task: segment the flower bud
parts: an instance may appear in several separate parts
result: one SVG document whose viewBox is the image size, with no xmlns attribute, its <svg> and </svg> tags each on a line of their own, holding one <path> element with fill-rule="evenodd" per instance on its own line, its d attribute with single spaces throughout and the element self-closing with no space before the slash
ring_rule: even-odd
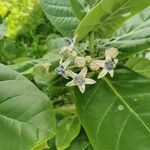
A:
<svg viewBox="0 0 150 150">
<path fill-rule="evenodd" d="M 86 56 L 86 61 L 87 63 L 91 63 L 92 61 L 92 60 L 91 56 Z"/>
<path fill-rule="evenodd" d="M 80 57 L 76 57 L 74 62 L 77 67 L 84 67 L 86 65 L 86 61 L 85 57 L 79 56 Z"/>
<path fill-rule="evenodd" d="M 90 64 L 89 66 L 91 70 L 95 71 L 99 70 L 102 65 L 103 62 L 100 60 L 93 60 Z"/>
<path fill-rule="evenodd" d="M 77 57 L 77 52 L 75 51 L 73 51 L 69 53 L 69 57 L 74 59 L 75 58 Z"/>
</svg>

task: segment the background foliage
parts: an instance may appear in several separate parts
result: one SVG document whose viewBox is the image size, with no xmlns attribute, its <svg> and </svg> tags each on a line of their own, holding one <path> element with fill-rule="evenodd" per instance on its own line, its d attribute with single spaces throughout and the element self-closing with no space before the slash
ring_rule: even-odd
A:
<svg viewBox="0 0 150 150">
<path fill-rule="evenodd" d="M 140 1 L 132 0 L 42 0 L 1 0 L 0 3 L 0 89 L 0 149 L 9 150 L 27 150 L 31 149 L 38 150 L 125 150 L 149 150 L 150 144 L 150 120 L 149 116 L 150 110 L 150 51 L 150 0 L 144 0 Z M 105 77 L 96 84 L 87 88 L 87 91 L 81 95 L 76 89 L 65 87 L 66 82 L 62 77 L 58 76 L 54 70 L 58 65 L 59 56 L 58 53 L 65 44 L 64 38 L 78 34 L 78 49 L 85 55 L 97 56 L 104 55 L 104 50 L 109 47 L 115 47 L 119 49 L 119 63 L 116 69 L 114 78 Z"/>
</svg>

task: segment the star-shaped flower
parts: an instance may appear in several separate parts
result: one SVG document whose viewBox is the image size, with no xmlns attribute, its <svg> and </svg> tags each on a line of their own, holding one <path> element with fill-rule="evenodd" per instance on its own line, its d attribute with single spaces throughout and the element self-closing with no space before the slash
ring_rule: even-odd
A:
<svg viewBox="0 0 150 150">
<path fill-rule="evenodd" d="M 104 61 L 100 61 L 100 65 L 99 63 L 100 67 L 101 67 L 103 68 L 99 75 L 98 74 L 98 79 L 104 77 L 108 72 L 112 78 L 114 75 L 114 69 L 116 66 L 118 62 L 118 59 L 115 59 L 117 56 L 119 52 L 118 53 L 118 49 L 114 48 L 109 48 L 111 49 L 107 49 L 105 52 L 105 59 Z"/>
<path fill-rule="evenodd" d="M 69 53 L 73 51 L 74 51 L 74 47 L 76 40 L 76 36 L 73 38 L 69 38 L 65 39 L 65 42 L 66 46 L 62 48 L 60 52 L 58 53 L 61 54 L 62 54 L 66 52 Z"/>
<path fill-rule="evenodd" d="M 61 63 L 60 64 L 55 70 L 56 71 L 58 75 L 62 75 L 63 77 L 67 78 L 65 74 L 66 69 L 67 67 L 71 62 L 70 58 L 69 60 L 68 58 L 65 62 Z"/>
<path fill-rule="evenodd" d="M 73 72 L 70 70 L 66 71 L 66 76 L 68 76 L 72 78 L 73 78 L 73 80 L 67 83 L 66 86 L 78 86 L 79 90 L 83 93 L 85 92 L 85 84 L 94 84 L 97 82 L 95 80 L 88 78 L 86 78 L 87 71 L 88 71 L 87 67 L 85 67 L 79 72 L 81 73 L 77 74 Z"/>
</svg>

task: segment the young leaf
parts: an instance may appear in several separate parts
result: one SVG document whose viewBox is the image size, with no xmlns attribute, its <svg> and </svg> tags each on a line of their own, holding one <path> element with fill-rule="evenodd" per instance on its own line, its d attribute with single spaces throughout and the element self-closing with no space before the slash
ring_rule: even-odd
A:
<svg viewBox="0 0 150 150">
<path fill-rule="evenodd" d="M 121 53 L 120 57 L 123 58 L 125 58 L 133 54 L 137 53 L 146 49 L 150 47 L 149 44 L 150 46 L 150 7 L 149 7 L 137 15 L 128 20 L 115 34 L 114 33 L 113 39 L 115 39 L 107 43 L 106 46 L 111 46 L 118 47 Z"/>
<path fill-rule="evenodd" d="M 78 35 L 78 40 L 80 40 L 86 36 L 90 31 L 97 30 L 99 33 L 101 38 L 102 37 L 110 37 L 114 31 L 115 31 L 128 19 L 134 15 L 138 12 L 144 9 L 150 5 L 150 1 L 148 0 L 139 1 L 131 0 L 105 0 L 101 1 L 92 9 L 90 13 L 89 12 L 81 22 L 74 33 Z"/>
<path fill-rule="evenodd" d="M 80 131 L 80 123 L 78 119 L 79 118 L 73 117 L 70 117 L 63 119 L 60 123 L 58 127 L 58 130 L 56 138 L 56 146 L 58 150 L 63 150 L 67 148 L 79 133 Z"/>
<path fill-rule="evenodd" d="M 68 150 L 87 150 L 87 147 L 90 145 L 88 140 L 87 139 L 86 135 L 84 134 L 79 134 L 77 138 L 73 141 L 69 147 L 70 148 L 65 149 Z"/>
<path fill-rule="evenodd" d="M 126 63 L 125 66 L 142 75 L 146 77 L 150 78 L 150 61 L 144 58 L 132 57 L 134 58 L 130 58 Z"/>
<path fill-rule="evenodd" d="M 50 21 L 57 29 L 59 32 L 65 36 L 66 36 L 73 35 L 71 34 L 75 31 L 74 30 L 78 24 L 78 20 L 73 16 L 71 8 L 69 2 L 69 0 L 41 0 L 41 5 L 43 10 L 47 17 Z"/>
<path fill-rule="evenodd" d="M 53 39 L 49 39 L 47 43 L 47 47 L 49 51 L 51 51 L 59 48 L 60 50 L 61 48 L 66 46 L 65 43 L 65 42 L 64 38 L 55 38 Z"/>
<path fill-rule="evenodd" d="M 70 2 L 74 15 L 80 20 L 82 20 L 86 14 L 86 11 L 85 13 L 83 6 L 80 4 L 79 0 L 70 0 Z"/>
<path fill-rule="evenodd" d="M 150 108 L 150 79 L 145 78 L 142 76 L 132 71 L 124 69 L 116 71 L 115 77 L 110 79 L 105 78 L 101 80 L 95 85 L 91 87 L 88 91 L 77 99 L 77 108 L 80 120 L 85 130 L 94 149 L 95 150 L 140 150 L 149 150 L 150 146 Z"/>
<path fill-rule="evenodd" d="M 43 143 L 54 136 L 56 132 L 56 122 L 52 105 L 48 97 L 36 87 L 36 86 L 23 76 L 15 71 L 4 65 L 0 64 L 0 148 L 7 150 L 28 150 L 39 145 Z"/>
</svg>

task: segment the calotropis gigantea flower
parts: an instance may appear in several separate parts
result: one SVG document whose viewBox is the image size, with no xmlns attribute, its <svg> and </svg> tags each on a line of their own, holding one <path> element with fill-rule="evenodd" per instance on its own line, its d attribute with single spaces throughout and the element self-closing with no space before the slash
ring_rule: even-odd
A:
<svg viewBox="0 0 150 150">
<path fill-rule="evenodd" d="M 116 66 L 118 62 L 118 59 L 115 59 L 117 56 L 119 52 L 118 53 L 118 49 L 114 48 L 109 48 L 111 49 L 106 49 L 105 54 L 105 59 L 104 61 L 100 61 L 99 65 L 103 68 L 99 75 L 98 74 L 98 79 L 104 77 L 108 72 L 112 78 L 114 75 L 114 69 Z"/>
<path fill-rule="evenodd" d="M 55 70 L 56 71 L 58 75 L 62 75 L 63 77 L 68 78 L 65 76 L 65 72 L 67 67 L 71 62 L 70 58 L 69 60 L 68 58 L 65 62 L 61 63 L 60 64 Z"/>
<path fill-rule="evenodd" d="M 87 71 L 88 71 L 87 67 L 85 67 L 79 72 L 81 73 L 77 74 L 73 72 L 70 70 L 66 71 L 66 76 L 68 76 L 72 78 L 73 78 L 73 80 L 67 83 L 66 86 L 78 86 L 79 90 L 83 93 L 85 92 L 85 84 L 94 84 L 97 82 L 95 80 L 88 78 L 86 78 Z"/>
<path fill-rule="evenodd" d="M 76 41 L 76 36 L 73 38 L 69 38 L 65 39 L 65 42 L 66 46 L 62 48 L 62 50 L 58 53 L 61 54 L 62 54 L 66 52 L 69 53 L 73 51 L 74 50 L 74 46 Z"/>
</svg>

